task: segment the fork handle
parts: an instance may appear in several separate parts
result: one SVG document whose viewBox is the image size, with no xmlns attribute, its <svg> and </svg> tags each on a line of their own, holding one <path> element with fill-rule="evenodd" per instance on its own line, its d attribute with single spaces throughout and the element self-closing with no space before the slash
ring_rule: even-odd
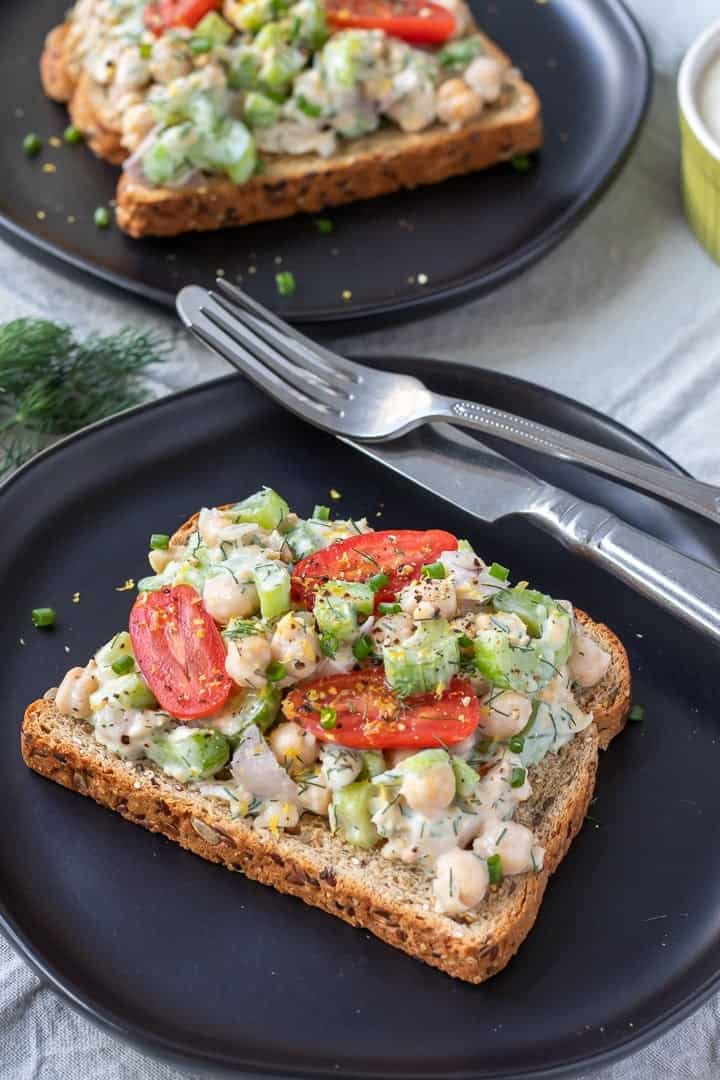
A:
<svg viewBox="0 0 720 1080">
<path fill-rule="evenodd" d="M 619 452 L 601 447 L 587 441 L 504 411 L 469 401 L 437 396 L 434 400 L 439 418 L 501 438 L 527 448 L 542 452 L 550 456 L 582 465 L 695 512 L 720 525 L 720 488 L 683 476 L 672 473 L 663 468 L 643 462 Z"/>
<path fill-rule="evenodd" d="M 546 494 L 527 514 L 535 524 L 551 534 L 571 550 L 605 569 L 685 622 L 713 638 L 720 644 L 720 573 L 622 521 L 601 507 L 580 500 L 566 492 L 549 487 Z"/>
</svg>

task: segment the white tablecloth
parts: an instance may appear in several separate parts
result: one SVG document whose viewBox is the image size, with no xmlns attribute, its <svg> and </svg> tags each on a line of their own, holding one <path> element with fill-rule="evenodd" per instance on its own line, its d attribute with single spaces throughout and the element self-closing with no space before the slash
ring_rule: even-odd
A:
<svg viewBox="0 0 720 1080">
<path fill-rule="evenodd" d="M 649 121 L 633 158 L 611 191 L 568 241 L 536 267 L 494 295 L 448 313 L 409 325 L 352 338 L 353 351 L 415 352 L 492 367 L 548 385 L 611 414 L 658 444 L 698 477 L 720 483 L 718 424 L 720 413 L 720 271 L 691 238 L 683 217 L 679 185 L 679 150 L 673 80 L 682 53 L 698 31 L 720 14 L 714 0 L 631 0 L 654 50 L 659 77 Z M 0 1076 L 15 1080 L 138 1080 L 183 1080 L 189 1076 L 138 1055 L 81 1019 L 34 977 L 4 941 L 0 940 Z M 0 322 L 22 314 L 52 315 L 81 328 L 94 329 L 134 322 L 155 326 L 177 341 L 172 361 L 163 368 L 158 394 L 199 382 L 225 372 L 221 362 L 188 341 L 171 316 L 122 295 L 95 291 L 92 282 L 69 282 L 59 269 L 43 269 L 0 242 Z M 595 1074 L 602 1080 L 716 1080 L 720 1075 L 720 1001 L 718 997 L 663 1038 L 621 1063 Z"/>
</svg>

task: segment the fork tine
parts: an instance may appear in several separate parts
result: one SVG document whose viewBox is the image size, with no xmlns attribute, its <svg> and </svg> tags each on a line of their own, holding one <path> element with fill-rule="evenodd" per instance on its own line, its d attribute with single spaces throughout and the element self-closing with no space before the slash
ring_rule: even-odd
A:
<svg viewBox="0 0 720 1080">
<path fill-rule="evenodd" d="M 177 299 L 177 308 L 185 325 L 210 348 L 234 366 L 238 371 L 264 390 L 271 398 L 298 415 L 327 430 L 334 431 L 336 426 L 333 419 L 338 415 L 322 404 L 312 400 L 289 385 L 273 372 L 269 370 L 231 336 L 227 335 L 209 319 L 204 306 L 208 294 L 197 286 L 188 286 L 181 290 Z"/>
<path fill-rule="evenodd" d="M 228 301 L 271 326 L 281 334 L 306 348 L 314 357 L 327 365 L 331 371 L 342 372 L 355 379 L 368 369 L 364 366 L 339 355 L 314 342 L 240 289 L 223 278 L 218 278 L 215 284 Z"/>
<path fill-rule="evenodd" d="M 243 347 L 259 363 L 270 369 L 287 384 L 299 391 L 311 401 L 319 402 L 338 413 L 348 401 L 347 396 L 339 394 L 312 375 L 297 367 L 266 343 L 251 329 L 235 316 L 229 316 L 225 308 L 216 303 L 203 304 L 202 312 L 210 322 L 220 329 L 239 346 Z"/>
<path fill-rule="evenodd" d="M 281 357 L 321 381 L 332 390 L 346 396 L 350 393 L 353 387 L 358 385 L 357 380 L 329 368 L 323 363 L 318 361 L 304 346 L 248 312 L 233 305 L 229 305 L 223 297 L 211 291 L 210 296 L 228 313 L 230 318 L 240 323 L 254 339 L 260 340 L 273 351 Z"/>
</svg>

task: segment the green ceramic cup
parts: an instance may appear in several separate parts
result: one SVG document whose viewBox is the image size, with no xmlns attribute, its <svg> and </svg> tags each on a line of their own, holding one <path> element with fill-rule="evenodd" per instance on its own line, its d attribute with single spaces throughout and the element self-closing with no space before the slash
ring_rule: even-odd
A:
<svg viewBox="0 0 720 1080">
<path fill-rule="evenodd" d="M 678 96 L 682 145 L 682 170 L 684 199 L 688 220 L 699 241 L 714 259 L 720 263 L 720 144 L 705 124 L 699 108 L 699 93 L 701 82 L 709 64 L 715 59 L 720 63 L 720 20 L 709 27 L 692 46 L 683 60 L 678 77 Z"/>
</svg>

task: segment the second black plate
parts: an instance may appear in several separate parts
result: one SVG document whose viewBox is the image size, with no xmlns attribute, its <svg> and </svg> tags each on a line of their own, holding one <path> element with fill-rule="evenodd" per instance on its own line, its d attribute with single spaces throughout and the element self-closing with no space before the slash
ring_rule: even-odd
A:
<svg viewBox="0 0 720 1080">
<path fill-rule="evenodd" d="M 516 519 L 488 528 L 397 478 L 348 447 L 286 415 L 238 378 L 183 393 L 79 435 L 26 468 L 3 489 L 0 579 L 4 615 L 0 628 L 6 745 L 0 761 L 6 828 L 0 831 L 0 917 L 3 928 L 27 959 L 83 1013 L 148 1051 L 196 1070 L 284 1076 L 453 1080 L 572 1075 L 634 1049 L 693 1008 L 716 986 L 720 969 L 720 850 L 715 839 L 720 810 L 717 649 L 608 576 L 570 556 L 550 538 Z M 630 650 L 637 700 L 647 707 L 644 725 L 631 725 L 603 757 L 592 816 L 551 882 L 536 927 L 506 970 L 479 988 L 456 982 L 371 937 L 297 901 L 212 865 L 27 771 L 18 752 L 17 733 L 25 705 L 126 623 L 133 593 L 121 590 L 126 577 L 143 575 L 148 533 L 171 530 L 196 507 L 234 500 L 264 483 L 273 485 L 304 513 L 336 487 L 343 495 L 335 511 L 367 515 L 379 526 L 443 527 L 470 538 L 482 553 L 556 596 L 567 596 L 616 630 Z M 623 428 L 543 388 L 487 372 L 413 358 L 394 362 L 438 391 L 476 398 L 663 465 L 667 460 Z M 534 460 L 542 474 L 694 554 L 717 564 L 720 550 L 714 526 L 549 459 Z M 42 604 L 58 609 L 58 627 L 51 633 L 33 630 L 29 611 Z"/>
<path fill-rule="evenodd" d="M 638 26 L 618 0 L 492 0 L 470 0 L 479 24 L 505 49 L 539 91 L 545 113 L 546 147 L 533 170 L 523 176 L 507 165 L 440 184 L 334 210 L 335 233 L 321 236 L 307 216 L 212 234 L 185 236 L 177 239 L 132 241 L 116 230 L 98 230 L 93 223 L 93 209 L 113 199 L 119 171 L 98 161 L 84 147 L 48 149 L 41 157 L 29 163 L 20 149 L 23 135 L 32 129 L 44 137 L 63 134 L 67 112 L 43 98 L 36 64 L 46 32 L 62 18 L 68 0 L 3 0 L 3 28 L 0 53 L 0 224 L 15 237 L 117 285 L 168 305 L 184 283 L 211 285 L 219 269 L 294 322 L 318 323 L 388 318 L 458 302 L 499 285 L 545 254 L 575 226 L 623 162 L 644 115 L 651 79 L 647 50 Z M 274 279 L 279 269 L 292 270 L 297 280 L 296 295 L 280 301 Z M 55 164 L 56 172 L 43 172 L 43 164 Z"/>
</svg>

